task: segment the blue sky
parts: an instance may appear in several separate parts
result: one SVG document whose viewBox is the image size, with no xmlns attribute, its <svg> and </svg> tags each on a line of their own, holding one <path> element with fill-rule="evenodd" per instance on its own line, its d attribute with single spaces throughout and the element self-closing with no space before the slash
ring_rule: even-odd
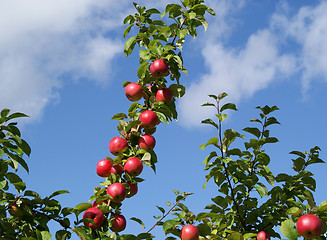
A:
<svg viewBox="0 0 327 240">
<path fill-rule="evenodd" d="M 268 148 L 271 158 L 271 168 L 273 172 L 290 172 L 291 159 L 288 153 L 293 150 L 305 151 L 316 145 L 322 147 L 321 158 L 326 159 L 325 135 L 327 66 L 327 1 L 255 1 L 229 0 L 217 1 L 206 1 L 218 14 L 214 17 L 208 16 L 209 27 L 207 31 L 200 30 L 198 39 L 189 38 L 184 50 L 184 62 L 189 74 L 180 80 L 187 88 L 187 94 L 178 101 L 179 120 L 168 125 L 161 124 L 155 136 L 157 141 L 156 152 L 158 156 L 157 175 L 149 168 L 145 168 L 142 176 L 146 181 L 139 186 L 139 194 L 123 203 L 123 213 L 127 217 L 135 216 L 141 218 L 149 229 L 154 222 L 153 215 L 159 215 L 156 205 L 163 206 L 165 202 L 174 200 L 172 189 L 196 193 L 187 199 L 187 204 L 195 213 L 200 212 L 215 194 L 215 186 L 209 184 L 206 192 L 202 189 L 204 174 L 202 161 L 209 152 L 197 148 L 215 134 L 214 130 L 200 124 L 201 120 L 211 116 L 211 112 L 199 106 L 209 100 L 207 94 L 217 94 L 225 90 L 230 95 L 228 100 L 236 103 L 239 111 L 230 115 L 224 128 L 233 128 L 239 131 L 249 125 L 249 120 L 259 113 L 254 109 L 258 105 L 277 105 L 280 109 L 275 115 L 282 124 L 272 128 L 272 134 L 278 137 L 280 142 Z M 136 52 L 127 59 L 123 53 L 123 18 L 134 11 L 131 1 L 123 0 L 93 1 L 89 0 L 71 1 L 59 0 L 55 2 L 36 0 L 25 2 L 14 0 L 0 2 L 0 13 L 2 20 L 0 24 L 0 108 L 7 107 L 30 115 L 29 119 L 23 122 L 23 135 L 33 148 L 31 158 L 27 160 L 31 169 L 29 175 L 23 174 L 29 188 L 38 191 L 44 196 L 58 189 L 67 189 L 72 193 L 58 198 L 68 207 L 87 200 L 102 179 L 95 174 L 95 167 L 98 160 L 110 155 L 108 145 L 110 139 L 118 135 L 116 122 L 109 118 L 118 112 L 127 112 L 130 103 L 124 95 L 122 85 L 123 81 L 137 81 L 138 56 Z M 326 165 L 320 165 L 313 169 L 318 182 L 316 197 L 318 204 L 325 199 Z M 162 11 L 165 4 L 172 1 L 142 1 L 148 8 L 155 7 Z M 130 221 L 125 232 L 138 232 L 142 229 Z"/>
</svg>

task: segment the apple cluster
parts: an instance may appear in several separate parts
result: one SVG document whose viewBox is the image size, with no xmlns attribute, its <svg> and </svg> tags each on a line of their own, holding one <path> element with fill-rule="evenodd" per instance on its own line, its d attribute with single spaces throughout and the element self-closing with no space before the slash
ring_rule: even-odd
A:
<svg viewBox="0 0 327 240">
<path fill-rule="evenodd" d="M 119 232 L 124 230 L 126 226 L 126 219 L 121 213 L 120 207 L 125 198 L 133 197 L 138 191 L 138 182 L 143 181 L 138 176 L 142 173 L 144 161 L 143 158 L 144 154 L 153 152 L 156 142 L 155 138 L 152 135 L 160 121 L 156 112 L 152 109 L 150 105 L 146 105 L 132 121 L 138 121 L 134 126 L 129 129 L 125 128 L 120 132 L 120 136 L 114 137 L 109 141 L 109 152 L 116 157 L 114 159 L 107 157 L 97 162 L 96 173 L 101 177 L 106 178 L 106 189 L 103 194 L 94 201 L 91 208 L 87 209 L 83 215 L 83 219 L 92 219 L 93 221 L 84 220 L 84 225 L 94 229 L 101 227 L 108 217 L 110 229 L 115 232 Z M 155 59 L 149 69 L 153 79 L 150 85 L 139 83 L 129 83 L 125 88 L 125 94 L 128 100 L 135 102 L 143 98 L 147 101 L 150 97 L 154 96 L 156 102 L 163 102 L 168 104 L 173 101 L 173 93 L 164 83 L 165 81 L 161 79 L 169 74 L 169 65 L 162 59 Z"/>
</svg>

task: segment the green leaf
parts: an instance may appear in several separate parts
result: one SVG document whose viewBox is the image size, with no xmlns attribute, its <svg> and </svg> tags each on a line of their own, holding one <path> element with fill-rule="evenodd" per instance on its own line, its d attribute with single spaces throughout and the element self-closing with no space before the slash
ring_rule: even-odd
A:
<svg viewBox="0 0 327 240">
<path fill-rule="evenodd" d="M 213 145 L 217 147 L 217 148 L 221 148 L 218 146 L 218 137 L 214 137 L 209 140 L 208 141 L 206 144 L 202 145 L 201 145 L 198 147 L 202 150 L 209 145 Z"/>
<path fill-rule="evenodd" d="M 257 128 L 255 128 L 247 127 L 242 130 L 244 131 L 252 134 L 258 138 L 260 138 L 261 134 L 261 131 Z"/>
<path fill-rule="evenodd" d="M 232 103 L 228 103 L 224 104 L 220 109 L 220 112 L 222 112 L 227 109 L 233 110 L 237 111 L 236 105 Z"/>
<path fill-rule="evenodd" d="M 211 103 L 207 102 L 209 103 L 205 103 L 200 106 L 211 106 L 216 107 L 216 105 L 212 103 Z"/>
<path fill-rule="evenodd" d="M 164 208 L 157 206 L 156 206 L 162 213 L 163 215 L 165 212 Z"/>
<path fill-rule="evenodd" d="M 300 172 L 303 168 L 303 167 L 305 164 L 305 160 L 302 158 L 300 157 L 294 160 L 292 160 L 293 162 L 293 168 L 296 172 Z"/>
<path fill-rule="evenodd" d="M 62 194 L 69 193 L 69 191 L 65 190 L 60 190 L 56 191 L 49 196 L 48 198 L 50 199 L 54 197 Z"/>
<path fill-rule="evenodd" d="M 82 240 L 90 240 L 90 238 L 88 236 L 86 231 L 81 227 L 78 227 L 71 230 L 76 233 L 78 237 Z"/>
<path fill-rule="evenodd" d="M 126 56 L 130 55 L 136 43 L 136 37 L 132 37 L 128 39 L 125 43 L 125 45 L 124 52 Z"/>
<path fill-rule="evenodd" d="M 174 220 L 168 220 L 164 222 L 163 227 L 163 231 L 166 231 L 172 228 L 174 228 L 177 224 L 178 226 L 178 222 L 177 222 Z"/>
<path fill-rule="evenodd" d="M 123 113 L 118 113 L 116 114 L 110 119 L 115 120 L 121 120 L 127 118 L 127 115 Z"/>
<path fill-rule="evenodd" d="M 56 232 L 55 236 L 56 240 L 65 240 L 70 238 L 71 233 L 68 231 L 64 230 L 60 230 Z"/>
<path fill-rule="evenodd" d="M 244 240 L 246 240 L 250 238 L 254 238 L 258 235 L 255 233 L 247 233 L 243 235 Z"/>
<path fill-rule="evenodd" d="M 144 78 L 145 75 L 149 66 L 147 62 L 146 61 L 142 63 L 139 67 L 137 71 L 137 75 L 140 79 Z"/>
<path fill-rule="evenodd" d="M 227 117 L 227 114 L 225 114 L 219 113 L 221 114 L 216 114 L 217 118 L 221 121 L 219 122 L 223 122 Z"/>
<path fill-rule="evenodd" d="M 138 223 L 142 226 L 143 229 L 145 229 L 145 226 L 143 222 L 139 219 L 135 217 L 133 217 L 129 219 Z"/>
<path fill-rule="evenodd" d="M 51 234 L 47 231 L 41 231 L 40 234 L 41 232 L 42 240 L 51 240 Z"/>
<path fill-rule="evenodd" d="M 262 197 L 267 195 L 267 189 L 263 186 L 256 185 L 255 187 L 260 196 Z"/>
<path fill-rule="evenodd" d="M 179 98 L 183 97 L 185 93 L 185 87 L 183 85 L 177 84 L 173 84 L 169 86 L 170 91 L 171 90 L 174 97 Z"/>
<path fill-rule="evenodd" d="M 318 207 L 318 211 L 323 212 L 327 212 L 327 200 L 325 201 L 324 201 L 321 203 L 320 204 Z"/>
<path fill-rule="evenodd" d="M 292 154 L 297 155 L 303 158 L 307 157 L 306 156 L 304 153 L 297 151 L 292 151 L 288 154 Z"/>
<path fill-rule="evenodd" d="M 211 119 L 207 119 L 200 122 L 204 124 L 209 124 L 213 126 L 217 129 L 218 129 L 218 125 Z"/>
<path fill-rule="evenodd" d="M 224 131 L 224 137 L 222 141 L 223 142 L 222 147 L 224 152 L 226 152 L 231 143 L 238 137 L 243 138 L 244 138 L 244 136 L 240 134 L 236 131 L 232 129 L 228 129 Z"/>
<path fill-rule="evenodd" d="M 1 111 L 1 116 L 2 118 L 6 118 L 10 111 L 10 109 L 6 109 L 6 108 Z"/>
<path fill-rule="evenodd" d="M 289 215 L 298 215 L 302 213 L 303 211 L 303 210 L 297 207 L 290 207 L 292 208 L 287 209 L 286 214 Z"/>
<path fill-rule="evenodd" d="M 79 203 L 81 204 L 77 204 L 74 208 L 76 211 L 77 209 L 77 215 L 78 215 L 82 212 L 90 208 L 91 206 L 92 208 L 92 204 L 90 203 Z"/>
<path fill-rule="evenodd" d="M 26 190 L 24 193 L 24 196 L 29 196 L 33 197 L 40 198 L 40 195 L 39 194 L 35 192 L 30 190 Z"/>
<path fill-rule="evenodd" d="M 221 100 L 227 96 L 228 96 L 228 94 L 224 92 L 222 93 L 221 93 L 214 99 L 218 100 L 216 99 Z M 208 95 L 212 97 L 214 95 Z"/>
<path fill-rule="evenodd" d="M 290 219 L 284 220 L 281 224 L 280 230 L 282 234 L 286 237 L 291 240 L 295 240 L 300 236 L 297 231 L 295 227 L 295 223 Z"/>
<path fill-rule="evenodd" d="M 269 117 L 265 123 L 264 126 L 266 127 L 273 124 L 280 124 L 275 117 Z"/>
</svg>

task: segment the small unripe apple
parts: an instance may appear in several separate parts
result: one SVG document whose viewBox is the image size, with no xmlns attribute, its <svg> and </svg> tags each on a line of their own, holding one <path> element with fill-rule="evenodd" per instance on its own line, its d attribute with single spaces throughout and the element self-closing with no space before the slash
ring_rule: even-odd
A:
<svg viewBox="0 0 327 240">
<path fill-rule="evenodd" d="M 129 83 L 125 88 L 125 94 L 127 98 L 131 101 L 137 101 L 141 99 L 143 95 L 143 90 L 141 86 L 139 84 L 135 83 Z"/>
<path fill-rule="evenodd" d="M 113 216 L 114 218 L 111 222 L 112 225 L 110 229 L 115 232 L 119 232 L 123 231 L 126 227 L 126 220 L 124 216 L 119 214 L 117 214 Z"/>
<path fill-rule="evenodd" d="M 129 185 L 129 193 L 127 195 L 128 199 L 129 198 L 137 194 L 138 190 L 138 186 L 135 182 L 135 184 L 130 183 L 132 182 L 127 182 Z"/>
<path fill-rule="evenodd" d="M 161 101 L 171 103 L 173 98 L 173 96 L 172 91 L 168 88 L 164 87 L 166 88 L 162 88 L 157 91 L 156 96 L 156 101 Z"/>
<path fill-rule="evenodd" d="M 125 199 L 126 195 L 126 190 L 125 186 L 121 183 L 114 183 L 110 185 L 109 185 L 107 189 L 107 194 L 108 194 L 112 197 L 112 201 L 115 202 L 119 203 L 123 201 Z"/>
<path fill-rule="evenodd" d="M 199 232 L 196 226 L 192 225 L 186 225 L 182 228 L 181 233 L 181 240 L 198 240 L 199 238 Z"/>
<path fill-rule="evenodd" d="M 86 210 L 83 215 L 83 219 L 87 218 L 92 219 L 94 220 L 95 224 L 95 225 L 92 223 L 84 222 L 84 225 L 92 228 L 93 229 L 99 228 L 103 223 L 104 221 L 104 216 L 102 211 L 96 207 L 93 207 Z"/>
<path fill-rule="evenodd" d="M 108 177 L 110 175 L 111 171 L 111 169 L 113 165 L 110 160 L 106 159 L 101 159 L 103 160 L 98 161 L 96 170 L 97 174 L 101 177 Z"/>
<path fill-rule="evenodd" d="M 152 150 L 155 146 L 156 142 L 154 137 L 153 136 L 149 134 L 144 134 L 146 135 L 141 136 L 138 141 L 138 144 L 140 149 L 144 149 L 148 151 Z"/>
<path fill-rule="evenodd" d="M 112 154 L 116 156 L 118 155 L 128 147 L 128 143 L 126 139 L 119 137 L 115 137 L 111 139 L 109 143 L 109 149 Z"/>
<path fill-rule="evenodd" d="M 257 240 L 270 240 L 270 234 L 266 231 L 260 231 L 257 235 Z"/>
<path fill-rule="evenodd" d="M 143 169 L 143 164 L 141 160 L 139 158 L 135 157 L 132 157 L 128 159 L 124 165 L 124 171 L 131 176 L 139 176 Z"/>
<path fill-rule="evenodd" d="M 320 218 L 315 215 L 311 214 L 305 214 L 307 215 L 303 215 L 297 220 L 296 227 L 297 230 L 300 235 L 307 239 L 310 239 L 315 238 L 321 235 L 323 226 L 321 221 Z"/>
<path fill-rule="evenodd" d="M 111 174 L 112 173 L 116 175 L 122 175 L 122 174 L 124 171 L 123 167 L 119 164 L 112 166 L 111 170 Z"/>
<path fill-rule="evenodd" d="M 161 78 L 165 76 L 169 73 L 169 67 L 167 63 L 162 59 L 156 59 L 150 66 L 150 71 L 153 77 L 157 78 Z"/>
<path fill-rule="evenodd" d="M 139 119 L 142 123 L 141 127 L 142 126 L 145 129 L 151 129 L 155 127 L 159 122 L 159 121 L 158 117 L 156 113 L 150 110 L 146 110 L 140 114 Z"/>
</svg>

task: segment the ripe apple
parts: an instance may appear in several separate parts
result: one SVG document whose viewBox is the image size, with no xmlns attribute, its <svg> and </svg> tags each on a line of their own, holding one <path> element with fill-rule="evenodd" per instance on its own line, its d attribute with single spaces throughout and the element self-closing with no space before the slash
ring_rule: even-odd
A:
<svg viewBox="0 0 327 240">
<path fill-rule="evenodd" d="M 98 161 L 96 170 L 97 174 L 101 177 L 108 177 L 110 175 L 111 171 L 111 169 L 113 165 L 110 160 L 106 159 L 101 159 L 103 160 Z"/>
<path fill-rule="evenodd" d="M 149 134 L 144 134 L 146 135 L 141 136 L 138 141 L 138 144 L 140 149 L 144 149 L 148 151 L 152 150 L 155 146 L 156 142 L 154 137 L 153 136 Z"/>
<path fill-rule="evenodd" d="M 113 216 L 114 218 L 111 222 L 112 225 L 110 229 L 115 232 L 119 232 L 123 231 L 126 227 L 126 220 L 124 216 L 119 214 L 117 214 Z"/>
<path fill-rule="evenodd" d="M 199 232 L 197 228 L 193 225 L 186 225 L 182 228 L 181 233 L 181 240 L 198 240 L 199 238 Z"/>
<path fill-rule="evenodd" d="M 136 193 L 138 192 L 138 186 L 135 182 L 135 184 L 130 183 L 132 182 L 127 182 L 129 185 L 129 193 L 127 195 L 128 199 L 129 198 L 133 196 L 137 194 Z"/>
<path fill-rule="evenodd" d="M 126 139 L 119 137 L 115 137 L 111 139 L 109 143 L 109 149 L 112 154 L 116 156 L 118 155 L 128 147 L 128 143 Z"/>
<path fill-rule="evenodd" d="M 111 173 L 114 173 L 116 175 L 122 175 L 122 174 L 124 171 L 123 167 L 119 164 L 112 166 L 111 171 Z"/>
<path fill-rule="evenodd" d="M 151 129 L 155 127 L 159 122 L 159 121 L 158 117 L 156 113 L 150 110 L 146 110 L 140 114 L 139 119 L 142 123 L 141 127 L 142 126 L 145 129 Z"/>
<path fill-rule="evenodd" d="M 128 159 L 124 165 L 124 171 L 130 175 L 131 176 L 137 176 L 142 172 L 143 168 L 143 164 L 141 160 L 139 158 L 135 157 L 132 157 Z"/>
<path fill-rule="evenodd" d="M 310 239 L 315 238 L 321 235 L 322 231 L 322 222 L 318 216 L 311 214 L 305 214 L 307 215 L 302 215 L 298 220 L 296 224 L 296 228 L 299 234 L 305 238 Z"/>
<path fill-rule="evenodd" d="M 167 63 L 162 59 L 156 59 L 150 66 L 150 71 L 153 77 L 157 78 L 161 78 L 167 75 L 169 71 L 169 67 Z"/>
<path fill-rule="evenodd" d="M 168 88 L 164 87 L 166 88 L 162 88 L 157 91 L 156 96 L 156 101 L 161 101 L 171 103 L 173 98 L 173 96 L 172 91 Z"/>
<path fill-rule="evenodd" d="M 104 221 L 104 216 L 102 211 L 96 207 L 91 207 L 85 211 L 83 215 L 83 219 L 87 218 L 92 219 L 94 220 L 95 224 L 87 222 L 84 222 L 84 225 L 92 228 L 93 229 L 99 228 L 103 223 Z"/>
<path fill-rule="evenodd" d="M 257 235 L 257 240 L 270 240 L 270 234 L 266 231 L 260 231 Z"/>
<path fill-rule="evenodd" d="M 141 86 L 139 84 L 135 83 L 129 83 L 125 88 L 125 94 L 127 98 L 131 101 L 137 101 L 141 99 L 143 95 L 143 90 Z"/>
<path fill-rule="evenodd" d="M 123 201 L 125 199 L 126 195 L 126 190 L 125 186 L 121 183 L 114 183 L 110 185 L 109 185 L 107 189 L 107 194 L 108 194 L 113 198 L 112 201 L 115 202 L 119 203 Z"/>
</svg>

